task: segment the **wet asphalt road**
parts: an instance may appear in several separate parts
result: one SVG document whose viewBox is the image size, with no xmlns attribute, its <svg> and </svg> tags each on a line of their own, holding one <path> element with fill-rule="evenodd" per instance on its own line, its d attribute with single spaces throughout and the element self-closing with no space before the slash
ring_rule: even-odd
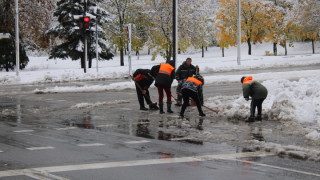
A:
<svg viewBox="0 0 320 180">
<path fill-rule="evenodd" d="M 247 152 L 244 141 L 254 139 L 277 143 L 304 146 L 308 145 L 301 136 L 293 135 L 285 131 L 280 131 L 281 123 L 265 121 L 248 125 L 242 121 L 234 120 L 227 120 L 217 114 L 206 111 L 208 117 L 200 118 L 191 114 L 197 114 L 195 108 L 188 108 L 189 120 L 181 120 L 177 118 L 177 113 L 160 115 L 157 111 L 138 112 L 135 90 L 129 90 L 118 92 L 35 94 L 30 92 L 36 88 L 49 86 L 45 85 L 6 86 L 2 88 L 0 99 L 0 130 L 0 179 L 113 179 L 118 180 L 147 179 L 177 179 L 215 179 L 219 180 L 240 179 L 246 180 L 255 179 L 269 180 L 274 179 L 304 179 L 311 180 L 320 178 L 319 162 L 300 160 L 287 157 L 281 157 L 263 152 Z M 228 95 L 238 95 L 242 87 L 233 83 L 220 85 L 207 85 L 204 92 L 207 96 Z M 79 86 L 90 83 L 95 84 L 110 82 L 74 82 L 73 85 Z M 96 106 L 88 106 L 74 107 L 82 103 L 91 103 Z M 156 101 L 156 94 L 155 89 L 151 89 L 152 99 Z M 172 107 L 175 112 L 179 111 L 179 107 Z"/>
</svg>

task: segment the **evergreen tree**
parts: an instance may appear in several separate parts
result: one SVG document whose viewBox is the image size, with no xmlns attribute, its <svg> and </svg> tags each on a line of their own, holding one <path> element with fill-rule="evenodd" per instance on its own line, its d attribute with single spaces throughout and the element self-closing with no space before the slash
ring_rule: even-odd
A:
<svg viewBox="0 0 320 180">
<path fill-rule="evenodd" d="M 84 15 L 84 1 L 80 0 L 60 0 L 57 4 L 57 8 L 53 15 L 58 18 L 58 23 L 47 32 L 50 34 L 61 39 L 62 43 L 58 45 L 54 46 L 50 53 L 50 59 L 55 58 L 59 58 L 63 59 L 70 58 L 73 60 L 77 60 L 81 59 L 81 67 L 84 67 L 84 54 L 83 56 L 84 49 L 83 36 L 81 28 L 80 19 L 75 19 L 75 15 Z M 88 39 L 88 49 L 89 69 L 91 66 L 93 57 L 95 57 L 95 31 L 95 22 L 99 23 L 98 24 L 98 46 L 99 56 L 101 60 L 107 60 L 112 59 L 113 55 L 110 51 L 108 42 L 106 41 L 104 32 L 100 26 L 103 23 L 109 22 L 108 13 L 104 10 L 96 6 L 96 2 L 99 0 L 92 1 L 87 1 L 87 11 L 86 16 L 91 16 L 91 31 Z"/>
<path fill-rule="evenodd" d="M 14 37 L 11 36 L 10 38 L 6 38 L 0 39 L 0 55 L 1 53 L 0 60 L 0 70 L 1 70 L 5 69 L 8 73 L 9 70 L 14 70 L 16 65 L 15 45 L 15 41 Z M 24 69 L 28 63 L 29 61 L 28 56 L 27 56 L 24 48 L 23 48 L 20 43 L 19 51 L 19 55 L 20 69 Z"/>
<path fill-rule="evenodd" d="M 15 43 L 15 38 L 13 35 L 15 30 L 14 27 L 14 15 L 14 1 L 8 0 L 4 0 L 0 1 L 0 8 L 0 21 L 1 24 L 0 29 L 0 33 L 4 33 L 12 35 L 9 37 L 11 38 L 1 38 L 0 36 L 0 70 L 6 69 L 5 70 L 7 71 L 16 69 L 15 68 L 16 64 Z M 26 54 L 25 49 L 21 46 L 21 42 L 20 44 L 19 55 L 20 69 L 24 69 L 28 63 L 29 60 Z"/>
</svg>

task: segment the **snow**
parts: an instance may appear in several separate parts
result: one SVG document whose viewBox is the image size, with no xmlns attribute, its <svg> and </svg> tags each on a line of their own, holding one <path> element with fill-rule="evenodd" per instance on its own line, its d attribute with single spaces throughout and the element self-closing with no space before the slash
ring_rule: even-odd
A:
<svg viewBox="0 0 320 180">
<path fill-rule="evenodd" d="M 189 56 L 193 59 L 193 64 L 200 66 L 200 71 L 204 76 L 206 84 L 212 84 L 218 88 L 220 84 L 228 82 L 237 82 L 241 87 L 240 80 L 241 76 L 252 75 L 254 79 L 266 86 L 269 92 L 267 99 L 263 102 L 263 119 L 267 119 L 271 121 L 280 121 L 289 126 L 292 124 L 299 125 L 305 133 L 305 137 L 311 141 L 320 141 L 320 70 L 300 70 L 285 72 L 273 72 L 246 74 L 241 74 L 240 70 L 253 70 L 259 68 L 271 68 L 292 67 L 306 65 L 314 65 L 320 63 L 320 45 L 317 41 L 316 46 L 316 54 L 311 54 L 311 43 L 295 43 L 295 47 L 288 47 L 288 56 L 283 56 L 284 52 L 284 48 L 278 47 L 278 52 L 279 56 L 266 56 L 267 51 L 272 52 L 272 43 L 254 45 L 252 51 L 253 55 L 247 55 L 247 48 L 244 43 L 241 47 L 242 52 L 241 61 L 241 65 L 237 65 L 236 47 L 225 49 L 225 57 L 221 57 L 221 50 L 218 48 L 211 48 L 205 53 L 205 57 L 201 58 L 201 51 L 190 50 L 188 54 L 182 54 L 178 55 L 177 67 Z M 129 69 L 126 56 L 125 66 L 120 66 L 119 56 L 115 56 L 114 60 L 106 61 L 99 61 L 98 73 L 95 67 L 96 63 L 94 59 L 93 64 L 94 68 L 88 69 L 86 74 L 80 67 L 80 61 L 62 60 L 48 60 L 48 57 L 29 57 L 30 61 L 27 67 L 19 73 L 19 77 L 17 77 L 15 72 L 0 72 L 0 85 L 21 84 L 29 84 L 53 82 L 82 81 L 100 79 L 119 79 L 119 82 L 113 83 L 106 85 L 86 85 L 81 87 L 69 86 L 40 89 L 35 89 L 33 93 L 91 92 L 96 91 L 117 90 L 134 89 L 133 83 L 128 80 L 123 80 L 123 77 L 128 77 Z M 205 103 L 209 107 L 215 108 L 219 107 L 219 114 L 229 119 L 246 119 L 249 111 L 249 102 L 245 101 L 242 96 L 242 91 L 236 96 L 232 95 L 226 96 L 207 97 Z M 161 57 L 157 57 L 155 61 L 151 61 L 151 55 L 140 55 L 140 57 L 132 56 L 132 70 L 140 68 L 150 68 L 154 65 L 165 62 Z M 301 157 L 302 159 L 311 158 L 312 155 L 306 157 L 306 152 L 296 148 L 295 152 L 291 152 L 288 147 L 279 147 L 273 144 L 264 143 L 264 149 L 272 148 L 281 155 L 281 149 L 287 149 L 286 154 L 293 156 Z M 73 108 L 93 107 L 98 106 L 106 102 L 97 102 L 97 104 L 89 104 L 84 102 Z M 214 74 L 222 71 L 233 72 L 240 72 L 229 75 L 222 74 L 218 75 Z M 126 102 L 110 102 L 113 103 L 128 103 Z M 173 86 L 177 85 L 175 80 Z M 313 158 L 319 158 L 319 155 Z"/>
</svg>

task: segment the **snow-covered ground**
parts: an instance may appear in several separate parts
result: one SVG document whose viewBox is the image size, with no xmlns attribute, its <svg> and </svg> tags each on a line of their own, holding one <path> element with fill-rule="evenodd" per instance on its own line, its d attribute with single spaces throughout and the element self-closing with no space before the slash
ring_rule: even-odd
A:
<svg viewBox="0 0 320 180">
<path fill-rule="evenodd" d="M 272 52 L 272 43 L 256 45 L 254 45 L 251 56 L 247 55 L 247 48 L 244 43 L 241 48 L 242 54 L 241 61 L 241 65 L 237 65 L 236 48 L 225 49 L 225 57 L 221 57 L 221 50 L 218 48 L 210 48 L 205 53 L 205 57 L 201 59 L 201 51 L 195 51 L 184 54 L 178 55 L 177 65 L 180 65 L 187 57 L 191 57 L 194 65 L 199 65 L 201 73 L 204 74 L 206 84 L 216 84 L 228 82 L 239 82 L 241 77 L 245 75 L 252 75 L 254 79 L 262 83 L 268 88 L 269 92 L 267 99 L 264 101 L 263 108 L 264 119 L 280 121 L 289 125 L 293 123 L 298 124 L 303 130 L 306 137 L 311 141 L 320 141 L 320 70 L 312 70 L 250 74 L 226 75 L 214 75 L 216 72 L 275 67 L 275 68 L 293 66 L 320 64 L 320 45 L 318 41 L 316 44 L 316 54 L 312 54 L 311 49 L 311 43 L 296 43 L 294 47 L 288 47 L 288 56 L 283 56 L 285 50 L 278 45 L 278 56 L 266 56 L 267 51 Z M 19 73 L 19 77 L 17 77 L 15 72 L 0 72 L 0 84 L 4 85 L 11 84 L 24 84 L 31 83 L 52 82 L 75 81 L 99 79 L 112 79 L 119 78 L 119 82 L 101 86 L 67 87 L 59 87 L 36 90 L 34 91 L 44 93 L 48 92 L 99 91 L 114 89 L 120 90 L 123 89 L 134 88 L 132 82 L 121 79 L 128 76 L 129 72 L 127 57 L 125 62 L 125 66 L 120 67 L 119 57 L 117 56 L 112 60 L 99 63 L 97 72 L 95 59 L 93 62 L 93 68 L 84 73 L 79 61 L 61 60 L 48 60 L 47 57 L 30 57 L 30 61 L 27 67 Z M 235 118 L 245 119 L 248 115 L 249 103 L 243 99 L 241 91 L 238 96 L 211 97 L 207 97 L 205 103 L 208 107 L 220 108 L 220 114 L 230 119 Z M 147 55 L 141 55 L 138 60 L 137 56 L 132 56 L 132 70 L 140 68 L 150 68 L 155 65 L 165 61 L 159 56 L 155 61 L 151 61 L 151 56 Z"/>
</svg>

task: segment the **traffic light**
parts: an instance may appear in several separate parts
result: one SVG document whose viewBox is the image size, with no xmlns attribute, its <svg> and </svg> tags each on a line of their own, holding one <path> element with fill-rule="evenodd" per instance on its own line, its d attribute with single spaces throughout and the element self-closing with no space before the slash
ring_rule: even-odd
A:
<svg viewBox="0 0 320 180">
<path fill-rule="evenodd" d="M 84 30 L 90 30 L 90 19 L 91 21 L 90 17 L 86 16 L 85 15 L 82 19 L 83 27 Z"/>
</svg>

